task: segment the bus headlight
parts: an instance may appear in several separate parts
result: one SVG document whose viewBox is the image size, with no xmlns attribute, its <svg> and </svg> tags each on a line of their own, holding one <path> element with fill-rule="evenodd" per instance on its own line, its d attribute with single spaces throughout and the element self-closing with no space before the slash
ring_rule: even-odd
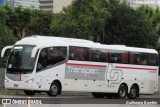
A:
<svg viewBox="0 0 160 107">
<path fill-rule="evenodd" d="M 4 82 L 9 82 L 9 80 L 7 79 L 5 79 Z"/>
<path fill-rule="evenodd" d="M 34 82 L 34 78 L 30 79 L 24 82 L 29 83 L 33 83 Z"/>
</svg>

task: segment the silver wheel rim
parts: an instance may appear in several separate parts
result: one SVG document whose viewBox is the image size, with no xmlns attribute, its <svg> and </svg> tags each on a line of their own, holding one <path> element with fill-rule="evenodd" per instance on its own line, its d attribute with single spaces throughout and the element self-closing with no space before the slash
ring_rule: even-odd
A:
<svg viewBox="0 0 160 107">
<path fill-rule="evenodd" d="M 54 95 L 56 95 L 58 91 L 58 89 L 56 85 L 52 85 L 51 88 L 51 93 Z"/>
<path fill-rule="evenodd" d="M 123 97 L 124 97 L 126 93 L 125 94 L 125 89 L 120 89 L 120 96 Z"/>
<path fill-rule="evenodd" d="M 136 89 L 132 89 L 131 92 L 131 94 L 134 98 L 136 95 Z"/>
</svg>

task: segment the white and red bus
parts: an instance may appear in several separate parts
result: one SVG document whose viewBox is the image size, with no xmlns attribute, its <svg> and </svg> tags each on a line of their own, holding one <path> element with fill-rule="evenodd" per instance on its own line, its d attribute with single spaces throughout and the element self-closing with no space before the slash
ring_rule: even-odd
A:
<svg viewBox="0 0 160 107">
<path fill-rule="evenodd" d="M 24 90 L 26 95 L 33 95 L 37 92 L 46 92 L 50 96 L 56 96 L 63 91 L 91 92 L 94 97 L 106 97 L 110 98 L 114 97 L 125 98 L 126 96 L 133 99 L 137 97 L 141 94 L 153 94 L 158 91 L 158 54 L 156 50 L 152 49 L 139 48 L 133 47 L 129 47 L 121 45 L 106 45 L 86 40 L 70 38 L 56 37 L 36 36 L 26 37 L 21 40 L 16 42 L 13 46 L 8 46 L 4 48 L 1 53 L 1 57 L 3 57 L 6 49 L 11 49 L 7 64 L 5 76 L 5 88 L 8 89 Z"/>
</svg>

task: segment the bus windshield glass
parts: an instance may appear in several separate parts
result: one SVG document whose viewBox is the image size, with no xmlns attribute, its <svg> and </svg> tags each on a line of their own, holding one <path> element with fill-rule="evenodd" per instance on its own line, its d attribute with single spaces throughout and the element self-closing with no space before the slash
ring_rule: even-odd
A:
<svg viewBox="0 0 160 107">
<path fill-rule="evenodd" d="M 16 46 L 11 50 L 7 66 L 7 73 L 18 73 L 20 72 L 25 74 L 26 73 L 31 73 L 33 71 L 35 60 L 35 58 L 31 58 L 32 49 L 35 47 L 33 46 L 28 45 L 30 46 L 25 45 L 27 46 Z"/>
</svg>

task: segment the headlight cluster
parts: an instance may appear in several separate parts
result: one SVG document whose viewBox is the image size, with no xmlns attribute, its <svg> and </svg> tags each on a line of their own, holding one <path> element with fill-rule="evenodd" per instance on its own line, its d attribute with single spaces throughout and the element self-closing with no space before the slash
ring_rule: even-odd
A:
<svg viewBox="0 0 160 107">
<path fill-rule="evenodd" d="M 4 82 L 9 82 L 9 80 L 7 79 L 5 79 Z"/>
</svg>

